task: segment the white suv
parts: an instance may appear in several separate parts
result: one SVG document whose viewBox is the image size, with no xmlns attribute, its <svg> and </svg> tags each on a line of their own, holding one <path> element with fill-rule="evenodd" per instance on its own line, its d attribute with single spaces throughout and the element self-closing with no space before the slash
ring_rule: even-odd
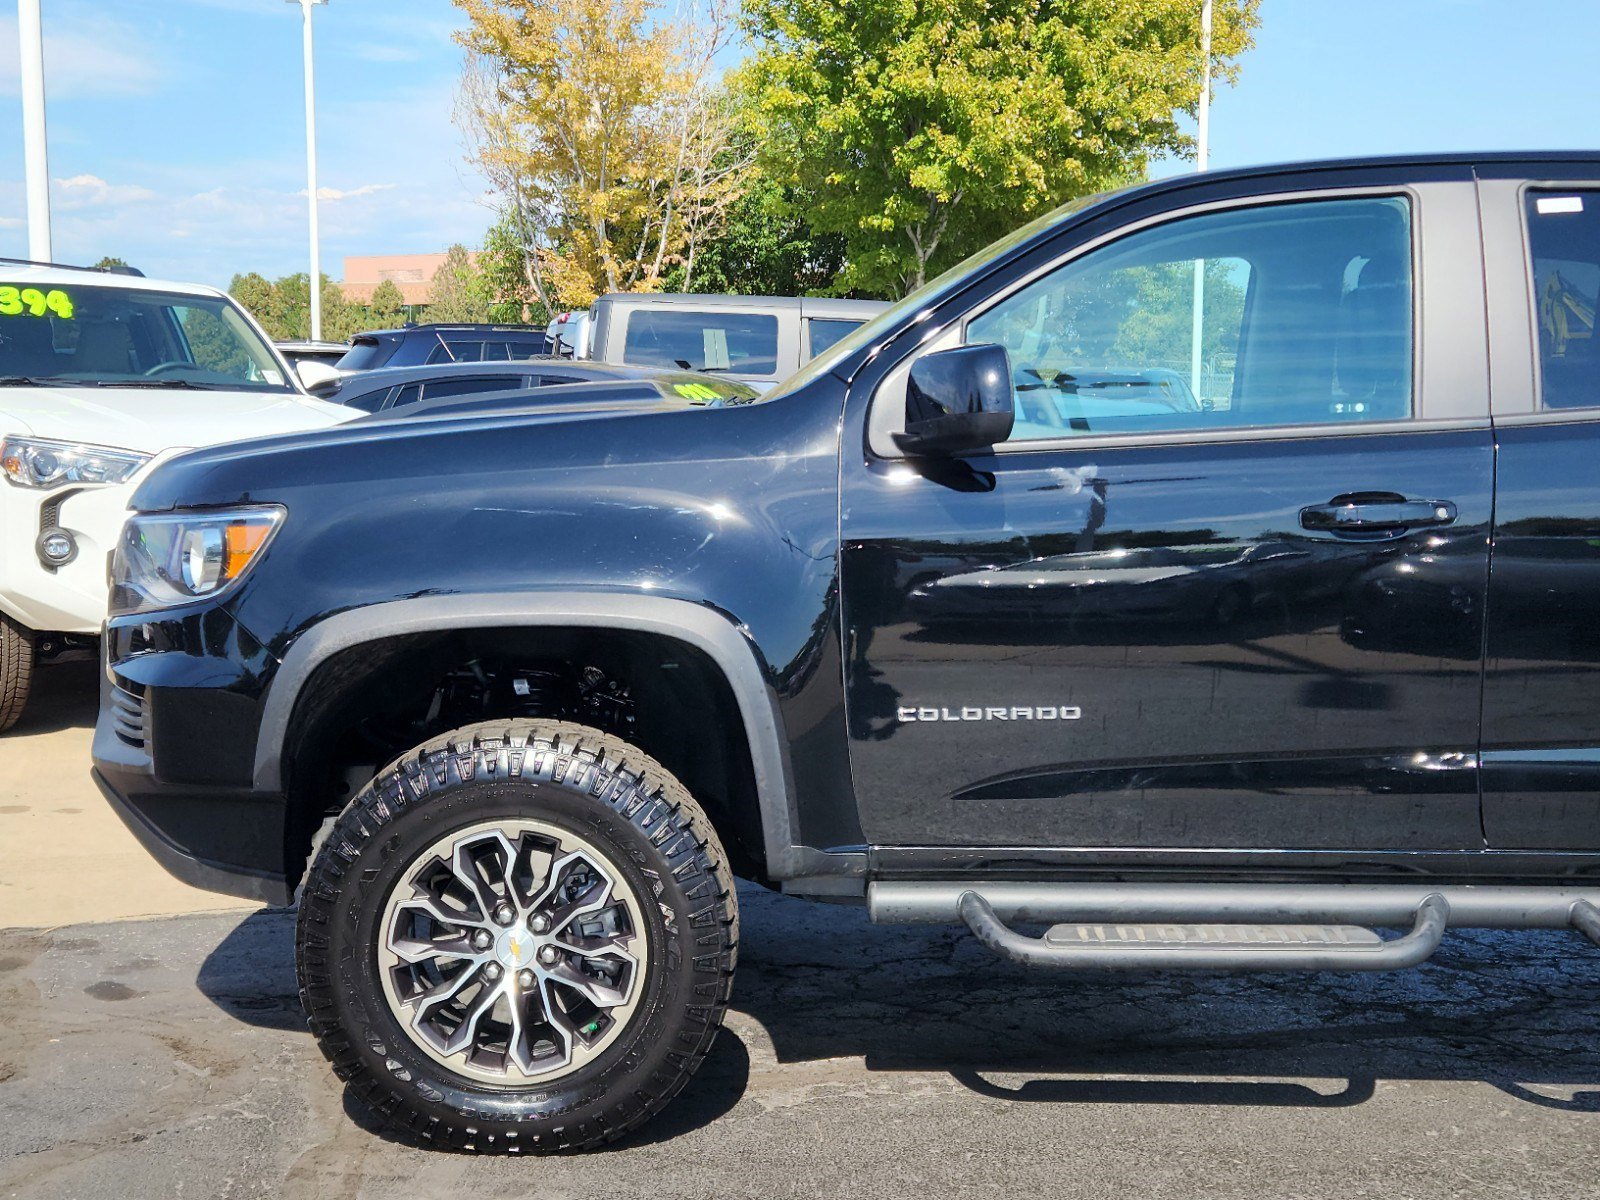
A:
<svg viewBox="0 0 1600 1200">
<path fill-rule="evenodd" d="M 174 450 L 336 425 L 361 413 L 310 398 L 254 321 L 226 295 L 212 288 L 149 280 L 133 275 L 0 261 L 0 732 L 14 724 L 25 704 L 36 658 L 91 646 L 106 615 L 108 558 L 119 536 L 131 492 L 151 461 Z M 199 547 L 174 569 L 204 573 L 212 568 L 205 547 Z"/>
</svg>

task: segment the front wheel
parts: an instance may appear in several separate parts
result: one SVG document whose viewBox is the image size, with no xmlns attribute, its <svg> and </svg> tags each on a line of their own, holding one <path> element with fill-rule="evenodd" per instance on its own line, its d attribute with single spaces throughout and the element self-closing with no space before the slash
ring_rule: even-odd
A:
<svg viewBox="0 0 1600 1200">
<path fill-rule="evenodd" d="M 7 731 L 18 721 L 24 709 L 30 692 L 35 655 L 32 633 L 0 613 L 0 733 Z"/>
<path fill-rule="evenodd" d="M 665 768 L 624 741 L 588 728 L 556 721 L 513 721 L 470 726 L 419 747 L 392 764 L 350 802 L 317 854 L 302 892 L 297 941 L 297 976 L 311 1029 L 342 1080 L 389 1126 L 419 1141 L 453 1149 L 506 1152 L 584 1149 L 621 1137 L 663 1108 L 703 1060 L 725 1015 L 736 955 L 738 905 L 723 850 L 700 806 Z"/>
</svg>

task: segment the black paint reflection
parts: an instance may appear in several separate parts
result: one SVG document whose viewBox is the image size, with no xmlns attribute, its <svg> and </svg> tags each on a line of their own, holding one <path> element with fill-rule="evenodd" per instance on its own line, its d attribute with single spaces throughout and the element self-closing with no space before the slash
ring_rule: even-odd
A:
<svg viewBox="0 0 1600 1200">
<path fill-rule="evenodd" d="M 867 468 L 845 481 L 844 582 L 853 767 L 869 839 L 887 844 L 932 839 L 933 844 L 1294 847 L 1481 846 L 1475 762 L 1493 455 L 1487 431 L 990 456 L 972 466 L 996 479 L 992 492 L 960 492 L 903 468 Z M 1454 502 L 1459 516 L 1449 527 L 1353 537 L 1301 528 L 1300 509 L 1362 490 Z M 1077 721 L 1006 720 L 990 713 L 1027 705 L 1082 710 Z M 906 721 L 899 710 L 928 706 L 978 720 Z"/>
</svg>

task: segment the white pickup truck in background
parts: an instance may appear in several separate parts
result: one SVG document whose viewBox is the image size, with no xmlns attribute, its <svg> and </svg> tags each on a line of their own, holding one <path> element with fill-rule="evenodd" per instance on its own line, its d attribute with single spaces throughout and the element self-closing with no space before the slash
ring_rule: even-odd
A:
<svg viewBox="0 0 1600 1200">
<path fill-rule="evenodd" d="M 590 309 L 577 356 L 613 363 L 728 374 L 761 390 L 772 387 L 888 306 L 884 302 L 826 298 L 648 293 L 617 293 L 601 296 Z"/>
<path fill-rule="evenodd" d="M 251 317 L 221 291 L 204 286 L 148 280 L 139 275 L 0 261 L 0 732 L 17 722 L 27 701 L 35 663 L 92 649 L 108 608 L 107 564 L 125 520 L 127 500 L 151 461 L 174 450 L 331 426 L 362 414 L 311 398 Z M 200 582 L 226 579 L 228 546 L 194 545 L 170 566 Z"/>
</svg>

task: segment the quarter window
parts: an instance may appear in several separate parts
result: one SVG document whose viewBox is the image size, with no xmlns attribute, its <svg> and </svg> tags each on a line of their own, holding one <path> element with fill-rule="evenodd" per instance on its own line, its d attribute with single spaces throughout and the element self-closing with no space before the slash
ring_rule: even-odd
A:
<svg viewBox="0 0 1600 1200">
<path fill-rule="evenodd" d="M 1527 216 L 1538 333 L 1541 383 L 1541 407 L 1549 410 L 1600 407 L 1600 344 L 1596 338 L 1596 309 L 1600 302 L 1600 193 L 1534 191 L 1527 198 Z"/>
<path fill-rule="evenodd" d="M 862 322 L 842 319 L 822 318 L 810 318 L 807 323 L 809 357 L 814 357 L 831 348 L 859 327 Z"/>
<path fill-rule="evenodd" d="M 1409 204 L 1400 198 L 1354 198 L 1292 203 L 1200 215 L 1139 232 L 1082 257 L 1029 284 L 968 324 L 966 341 L 1002 344 L 1010 354 L 1017 409 L 1014 442 L 1113 433 L 1157 433 L 1400 420 L 1412 413 L 1412 285 Z"/>
</svg>

